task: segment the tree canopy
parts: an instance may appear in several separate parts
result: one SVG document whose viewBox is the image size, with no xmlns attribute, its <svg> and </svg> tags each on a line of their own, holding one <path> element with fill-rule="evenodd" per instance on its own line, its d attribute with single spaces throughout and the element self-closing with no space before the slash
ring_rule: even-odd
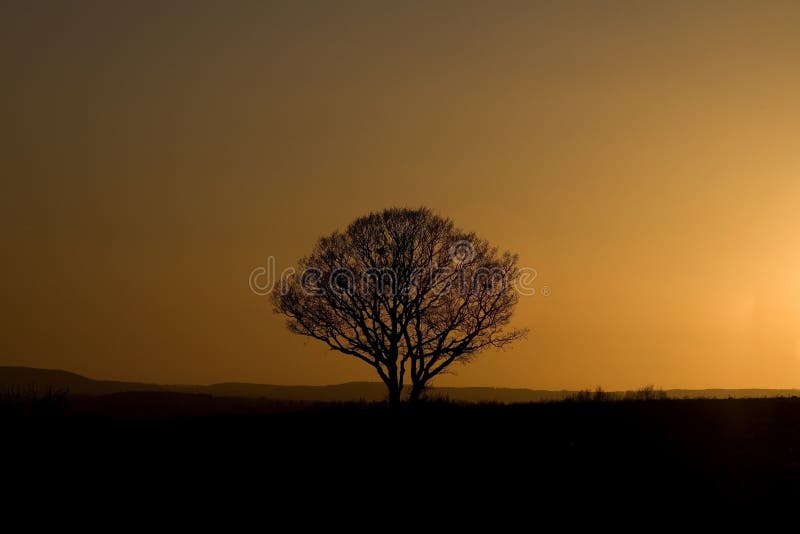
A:
<svg viewBox="0 0 800 534">
<path fill-rule="evenodd" d="M 519 274 L 517 257 L 508 252 L 500 253 L 485 240 L 456 228 L 451 220 L 438 216 L 427 208 L 409 209 L 394 208 L 359 217 L 342 232 L 338 231 L 319 240 L 309 255 L 300 260 L 298 272 L 272 297 L 275 311 L 286 316 L 289 329 L 293 332 L 320 340 L 336 351 L 359 359 L 373 367 L 387 387 L 389 402 L 399 402 L 404 386 L 411 382 L 410 400 L 419 399 L 432 379 L 444 372 L 455 362 L 467 362 L 478 352 L 489 347 L 502 347 L 524 335 L 525 330 L 510 328 L 509 323 L 518 298 L 514 283 Z"/>
</svg>

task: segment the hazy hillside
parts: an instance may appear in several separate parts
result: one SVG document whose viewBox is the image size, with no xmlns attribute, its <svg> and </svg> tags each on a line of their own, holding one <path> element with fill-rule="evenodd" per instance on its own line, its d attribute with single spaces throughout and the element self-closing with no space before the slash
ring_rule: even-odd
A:
<svg viewBox="0 0 800 534">
<path fill-rule="evenodd" d="M 57 389 L 67 389 L 72 393 L 78 394 L 97 395 L 107 394 L 130 391 L 159 391 L 170 387 L 153 384 L 129 382 L 95 380 L 71 372 L 60 370 L 49 370 L 25 367 L 0 366 L 0 387 L 7 388 L 11 387 L 27 389 L 32 387 L 40 391 L 49 387 Z"/>
<path fill-rule="evenodd" d="M 338 401 L 359 400 L 376 401 L 385 399 L 385 389 L 382 383 L 356 382 L 324 386 L 294 386 L 241 383 L 222 383 L 210 385 L 166 385 L 130 382 L 94 380 L 74 373 L 60 370 L 48 370 L 24 367 L 0 366 L 0 389 L 15 388 L 45 390 L 49 387 L 68 390 L 74 395 L 104 395 L 124 392 L 151 391 L 205 394 L 220 397 L 263 398 L 304 401 Z M 455 400 L 473 402 L 533 402 L 563 399 L 572 392 L 523 389 L 478 387 L 450 388 L 445 387 L 432 390 L 431 394 Z M 800 389 L 722 389 L 688 390 L 667 390 L 668 396 L 672 398 L 693 398 L 704 397 L 725 398 L 787 397 L 800 395 Z"/>
</svg>

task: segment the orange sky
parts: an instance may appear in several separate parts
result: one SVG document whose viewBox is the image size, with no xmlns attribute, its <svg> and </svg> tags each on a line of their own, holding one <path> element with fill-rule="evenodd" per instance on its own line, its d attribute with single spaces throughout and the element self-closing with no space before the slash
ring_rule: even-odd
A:
<svg viewBox="0 0 800 534">
<path fill-rule="evenodd" d="M 266 300 L 249 293 L 247 274 L 273 254 L 282 269 L 309 251 L 315 239 L 370 211 L 396 205 L 427 206 L 519 255 L 521 264 L 536 268 L 553 295 L 522 298 L 516 320 L 532 333 L 512 350 L 487 353 L 438 384 L 512 386 L 553 389 L 586 387 L 629 388 L 651 383 L 665 387 L 800 387 L 800 68 L 800 5 L 795 2 L 587 2 L 557 2 L 190 2 L 4 2 L 0 10 L 0 137 L 0 215 L 2 226 L 0 364 L 68 369 L 99 378 L 169 382 L 329 383 L 373 378 L 370 368 L 285 331 Z"/>
</svg>

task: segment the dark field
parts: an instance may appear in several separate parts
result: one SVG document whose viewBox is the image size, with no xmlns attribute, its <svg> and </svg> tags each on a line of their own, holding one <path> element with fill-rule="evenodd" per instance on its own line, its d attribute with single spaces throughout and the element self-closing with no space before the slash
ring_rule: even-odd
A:
<svg viewBox="0 0 800 534">
<path fill-rule="evenodd" d="M 34 455 L 42 465 L 60 469 L 102 463 L 115 471 L 148 472 L 166 470 L 179 476 L 228 477 L 236 474 L 287 487 L 302 486 L 304 491 L 332 491 L 330 484 L 354 483 L 377 488 L 387 479 L 422 485 L 470 485 L 470 492 L 543 494 L 556 501 L 566 495 L 591 500 L 622 496 L 644 500 L 666 495 L 695 502 L 771 502 L 800 494 L 800 398 L 535 403 L 507 405 L 434 402 L 392 408 L 381 403 L 312 403 L 214 397 L 190 394 L 129 392 L 105 396 L 39 398 L 40 406 L 4 403 L 4 445 L 16 456 Z"/>
</svg>

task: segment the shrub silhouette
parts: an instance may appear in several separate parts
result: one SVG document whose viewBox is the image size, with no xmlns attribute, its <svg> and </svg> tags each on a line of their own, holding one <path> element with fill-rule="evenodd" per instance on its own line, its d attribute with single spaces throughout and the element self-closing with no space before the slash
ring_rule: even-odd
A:
<svg viewBox="0 0 800 534">
<path fill-rule="evenodd" d="M 28 388 L 9 387 L 0 394 L 0 416 L 32 416 L 47 417 L 60 416 L 64 414 L 68 405 L 68 391 L 49 387 L 41 393 L 33 385 Z"/>
<path fill-rule="evenodd" d="M 663 400 L 667 399 L 667 394 L 661 389 L 657 389 L 652 385 L 648 385 L 634 391 L 627 391 L 624 396 L 624 400 L 637 401 L 646 401 Z"/>
<path fill-rule="evenodd" d="M 668 398 L 666 393 L 661 389 L 657 389 L 652 385 L 648 385 L 639 389 L 622 393 L 608 392 L 599 387 L 594 390 L 587 389 L 576 392 L 565 397 L 564 401 L 568 402 L 589 403 L 627 401 L 648 401 L 665 400 Z"/>
</svg>

